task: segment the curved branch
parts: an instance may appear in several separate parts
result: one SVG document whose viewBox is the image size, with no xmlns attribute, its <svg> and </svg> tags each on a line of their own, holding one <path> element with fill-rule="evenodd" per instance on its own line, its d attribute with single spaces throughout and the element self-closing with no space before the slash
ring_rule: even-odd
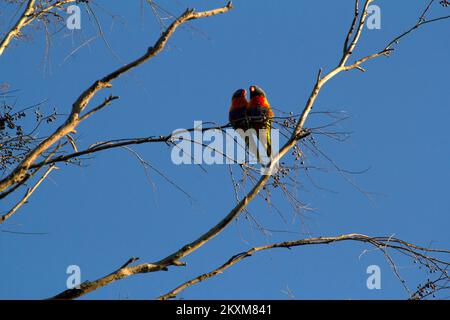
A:
<svg viewBox="0 0 450 320">
<path fill-rule="evenodd" d="M 174 298 L 182 291 L 193 285 L 222 273 L 228 268 L 258 252 L 276 248 L 285 248 L 289 249 L 293 247 L 308 245 L 328 244 L 336 242 L 347 241 L 355 241 L 369 243 L 375 247 L 381 249 L 385 252 L 386 248 L 390 248 L 399 251 L 407 251 L 415 257 L 420 257 L 432 262 L 437 261 L 445 267 L 450 266 L 450 262 L 441 261 L 423 254 L 429 252 L 437 252 L 450 254 L 450 251 L 444 250 L 429 249 L 412 244 L 402 240 L 390 237 L 371 237 L 361 234 L 353 234 L 348 234 L 332 237 L 321 237 L 304 239 L 271 244 L 252 248 L 246 251 L 235 255 L 219 267 L 207 273 L 205 273 L 185 282 L 167 293 L 158 297 L 157 300 L 165 300 Z M 437 280 L 441 281 L 444 279 L 440 276 Z M 394 245 L 400 242 L 400 246 Z M 447 280 L 449 279 L 447 274 Z"/>
</svg>

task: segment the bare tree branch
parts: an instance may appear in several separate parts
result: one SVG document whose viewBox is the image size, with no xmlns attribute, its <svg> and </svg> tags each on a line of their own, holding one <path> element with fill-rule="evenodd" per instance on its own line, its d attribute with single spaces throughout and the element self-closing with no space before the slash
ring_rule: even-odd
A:
<svg viewBox="0 0 450 320">
<path fill-rule="evenodd" d="M 86 282 L 82 284 L 80 289 L 68 289 L 52 298 L 60 299 L 75 299 L 79 297 L 111 283 L 129 276 L 141 273 L 158 272 L 156 271 L 166 270 L 170 266 L 183 266 L 186 264 L 180 261 L 180 259 L 188 255 L 202 246 L 221 232 L 230 222 L 234 220 L 237 216 L 259 192 L 259 191 L 263 186 L 263 184 L 256 184 L 250 193 L 250 196 L 248 195 L 242 199 L 236 207 L 224 218 L 216 225 L 208 231 L 202 235 L 196 240 L 184 246 L 172 254 L 154 263 L 142 263 L 138 265 L 120 269 L 111 274 L 91 282 Z M 299 139 L 309 135 L 309 132 L 305 132 L 304 135 L 298 137 Z M 270 175 L 266 175 L 261 178 L 269 180 Z"/>
<path fill-rule="evenodd" d="M 354 30 L 356 21 L 359 14 L 359 9 L 358 11 L 359 4 L 359 0 L 355 0 L 355 6 L 354 19 L 351 26 L 350 30 L 345 41 L 343 54 L 341 60 L 339 64 L 341 67 L 345 65 L 348 59 L 353 52 L 361 34 L 364 26 L 364 23 L 368 13 L 367 12 L 368 7 L 373 0 L 366 0 L 357 28 L 356 32 L 349 46 L 348 42 L 352 35 Z"/>
<path fill-rule="evenodd" d="M 49 6 L 43 8 L 38 11 L 36 10 L 28 17 L 23 26 L 26 26 L 42 16 L 49 13 L 53 13 L 51 11 L 54 9 L 60 8 L 65 5 L 73 2 L 77 2 L 77 0 L 59 0 L 52 4 L 47 5 Z"/>
<path fill-rule="evenodd" d="M 350 55 L 351 51 L 353 51 L 357 43 L 362 30 L 367 15 L 366 10 L 371 0 L 366 0 L 364 7 L 364 11 L 359 22 L 357 31 L 348 50 L 344 52 L 341 61 L 338 66 L 323 77 L 321 77 L 322 71 L 319 72 L 314 88 L 305 106 L 293 133 L 290 138 L 280 150 L 273 158 L 267 167 L 267 174 L 263 175 L 247 194 L 225 217 L 209 230 L 200 236 L 195 240 L 185 245 L 178 250 L 157 262 L 151 264 L 150 268 L 148 264 L 141 265 L 146 272 L 150 272 L 163 270 L 169 266 L 182 264 L 180 260 L 199 248 L 223 231 L 247 206 L 261 190 L 270 178 L 271 174 L 279 160 L 283 157 L 297 144 L 298 140 L 302 139 L 306 134 L 303 128 L 306 120 L 323 85 L 329 80 L 339 73 L 345 70 L 345 57 Z M 76 298 L 97 288 L 99 283 L 105 285 L 117 279 L 108 275 L 106 280 L 102 278 L 84 286 L 82 290 L 72 291 L 72 295 L 70 295 L 70 290 L 66 290 L 65 296 L 70 296 L 71 298 Z"/>
<path fill-rule="evenodd" d="M 359 1 L 355 0 L 355 13 L 349 30 L 345 39 L 341 57 L 336 67 L 324 75 L 321 68 L 318 73 L 312 90 L 296 123 L 295 128 L 288 140 L 270 162 L 267 168 L 268 173 L 260 177 L 249 192 L 214 226 L 194 240 L 159 261 L 152 263 L 143 263 L 131 266 L 137 259 L 131 258 L 117 270 L 96 280 L 84 282 L 79 288 L 69 289 L 53 297 L 55 299 L 74 299 L 91 292 L 118 280 L 137 274 L 167 270 L 169 266 L 182 266 L 186 265 L 181 260 L 202 246 L 221 233 L 248 205 L 260 192 L 266 185 L 280 160 L 294 148 L 300 140 L 312 133 L 305 129 L 305 124 L 319 94 L 324 85 L 341 72 L 356 69 L 364 71 L 362 65 L 369 60 L 391 53 L 391 44 L 379 52 L 361 58 L 352 64 L 347 64 L 348 60 L 355 50 L 363 30 L 367 14 L 368 7 L 372 0 L 366 0 L 361 13 L 359 11 Z M 73 104 L 70 114 L 65 122 L 51 135 L 34 148 L 16 168 L 6 177 L 0 181 L 0 192 L 7 193 L 21 184 L 29 177 L 29 170 L 46 165 L 69 160 L 74 158 L 108 149 L 130 145 L 152 142 L 169 142 L 173 135 L 111 141 L 104 143 L 97 144 L 83 151 L 76 151 L 68 155 L 61 155 L 38 162 L 39 157 L 43 154 L 53 145 L 76 129 L 78 124 L 106 106 L 117 97 L 111 96 L 98 106 L 86 112 L 87 107 L 95 95 L 103 89 L 111 87 L 111 82 L 124 74 L 155 56 L 163 50 L 169 39 L 178 27 L 188 21 L 228 12 L 232 7 L 231 2 L 224 7 L 199 13 L 189 9 L 180 16 L 166 29 L 158 40 L 140 57 L 96 81 L 83 92 Z M 372 238 L 367 236 L 356 234 L 350 234 L 337 237 L 313 238 L 275 244 L 254 248 L 233 257 L 220 267 L 210 272 L 193 279 L 173 290 L 160 298 L 169 298 L 188 287 L 205 279 L 215 275 L 256 252 L 274 248 L 285 248 L 309 244 L 321 244 L 347 240 L 367 242 L 382 250 L 387 255 L 385 248 L 395 249 L 403 253 L 424 259 L 429 262 L 436 265 L 449 263 L 425 255 L 420 251 L 449 253 L 443 250 L 425 250 L 419 247 L 391 237 Z M 443 17 L 426 22 L 438 21 L 447 18 Z M 393 43 L 410 32 L 396 38 Z M 423 15 L 428 11 L 428 6 Z"/>
<path fill-rule="evenodd" d="M 100 105 L 94 108 L 88 112 L 80 118 L 80 122 L 85 120 L 93 114 L 102 109 L 106 106 L 110 104 L 113 100 L 119 99 L 119 97 L 110 95 L 110 96 L 103 101 Z"/>
<path fill-rule="evenodd" d="M 426 20 L 426 15 L 435 1 L 436 0 L 431 0 L 428 4 L 423 12 L 419 18 L 416 24 L 403 33 L 396 37 L 391 41 L 389 42 L 385 48 L 386 49 L 390 49 L 396 44 L 398 44 L 400 40 L 419 28 L 424 25 L 435 22 L 443 20 L 448 19 L 450 18 L 450 15 L 440 17 L 429 20 Z"/>
<path fill-rule="evenodd" d="M 14 214 L 22 205 L 26 203 L 29 198 L 44 180 L 45 180 L 52 170 L 56 169 L 56 165 L 51 165 L 35 184 L 34 186 L 28 189 L 22 199 L 10 210 L 5 214 L 1 216 L 0 217 L 0 225 L 4 222 Z"/>
<path fill-rule="evenodd" d="M 107 285 L 108 284 L 121 279 L 137 274 L 157 271 L 162 270 L 167 270 L 167 268 L 149 263 L 144 263 L 134 266 L 128 266 L 139 258 L 130 258 L 127 262 L 118 269 L 106 276 L 92 282 L 88 281 L 81 284 L 79 288 L 75 288 L 66 290 L 55 296 L 49 299 L 74 299 L 88 293 Z"/>
<path fill-rule="evenodd" d="M 0 181 L 0 191 L 3 191 L 13 185 L 20 182 L 26 177 L 27 171 L 40 155 L 62 138 L 74 131 L 83 118 L 82 113 L 93 97 L 101 90 L 105 88 L 111 88 L 111 82 L 122 75 L 152 58 L 162 51 L 169 39 L 178 27 L 188 21 L 208 17 L 227 12 L 233 7 L 230 1 L 225 7 L 202 12 L 197 12 L 191 8 L 187 10 L 171 24 L 155 43 L 153 47 L 148 48 L 147 52 L 137 59 L 119 68 L 101 79 L 96 81 L 79 96 L 72 106 L 72 110 L 66 121 L 56 131 L 43 141 L 25 157 L 19 165 L 6 177 Z"/>
<path fill-rule="evenodd" d="M 200 129 L 195 128 L 189 128 L 191 129 L 180 130 L 167 135 L 156 136 L 142 137 L 135 138 L 114 140 L 96 143 L 92 145 L 88 148 L 84 150 L 75 152 L 70 154 L 62 155 L 57 156 L 34 164 L 30 166 L 30 170 L 31 169 L 45 165 L 61 162 L 65 162 L 70 160 L 81 156 L 93 154 L 102 151 L 117 148 L 133 145 L 136 145 L 148 143 L 169 143 L 179 134 L 183 132 L 192 132 Z M 230 126 L 228 124 L 223 126 L 208 127 L 202 128 L 201 131 L 212 130 L 216 129 L 221 130 Z"/>
<path fill-rule="evenodd" d="M 78 0 L 61 0 L 47 6 L 43 8 L 38 11 L 35 5 L 36 1 L 34 0 L 28 0 L 25 10 L 17 22 L 6 35 L 0 43 L 0 56 L 1 56 L 12 40 L 19 35 L 22 29 L 45 14 L 51 13 L 52 9 L 59 8 L 69 3 L 77 1 Z"/>
<path fill-rule="evenodd" d="M 29 0 L 26 6 L 25 10 L 22 14 L 19 19 L 9 32 L 6 35 L 0 43 L 0 56 L 2 55 L 5 49 L 9 44 L 15 36 L 16 37 L 20 32 L 20 31 L 24 26 L 29 16 L 34 12 L 35 8 L 34 9 L 35 0 Z"/>
<path fill-rule="evenodd" d="M 427 255 L 425 253 L 441 253 L 450 254 L 450 250 L 445 250 L 429 249 L 422 247 L 391 237 L 371 237 L 360 234 L 345 234 L 340 236 L 328 237 L 309 238 L 299 240 L 276 243 L 252 248 L 246 251 L 235 255 L 219 267 L 207 273 L 205 273 L 183 283 L 167 293 L 158 297 L 157 300 L 165 300 L 174 298 L 182 291 L 193 285 L 222 273 L 227 269 L 242 260 L 252 256 L 254 253 L 271 249 L 280 248 L 290 248 L 299 246 L 310 245 L 327 244 L 344 241 L 355 241 L 368 243 L 379 249 L 385 250 L 389 248 L 399 251 L 405 251 L 411 254 L 416 258 L 422 258 L 428 261 L 441 264 L 444 268 L 450 265 L 450 262 L 443 261 Z M 395 245 L 400 243 L 400 246 Z"/>
</svg>

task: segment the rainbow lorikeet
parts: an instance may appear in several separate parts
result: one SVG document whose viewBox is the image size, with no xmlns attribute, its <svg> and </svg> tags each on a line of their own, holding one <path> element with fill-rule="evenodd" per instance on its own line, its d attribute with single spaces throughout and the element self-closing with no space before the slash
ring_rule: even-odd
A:
<svg viewBox="0 0 450 320">
<path fill-rule="evenodd" d="M 240 129 L 244 131 L 242 132 L 238 131 L 243 140 L 245 144 L 245 152 L 251 154 L 257 155 L 257 145 L 253 137 L 245 133 L 249 128 L 249 122 L 247 114 L 248 108 L 248 103 L 246 95 L 247 93 L 245 89 L 239 89 L 234 92 L 231 101 L 231 105 L 229 111 L 229 121 L 232 126 L 234 130 Z"/>
<path fill-rule="evenodd" d="M 267 157 L 271 157 L 272 153 L 271 140 L 271 135 L 272 119 L 274 116 L 274 114 L 267 99 L 265 92 L 262 89 L 255 85 L 249 87 L 250 93 L 250 100 L 247 107 L 247 116 L 250 129 L 255 129 L 258 134 L 260 142 L 264 147 L 267 153 Z"/>
<path fill-rule="evenodd" d="M 247 108 L 248 102 L 246 96 L 246 89 L 238 89 L 233 95 L 231 101 L 231 105 L 229 111 L 229 121 L 232 126 L 235 130 L 237 129 L 248 130 Z"/>
</svg>

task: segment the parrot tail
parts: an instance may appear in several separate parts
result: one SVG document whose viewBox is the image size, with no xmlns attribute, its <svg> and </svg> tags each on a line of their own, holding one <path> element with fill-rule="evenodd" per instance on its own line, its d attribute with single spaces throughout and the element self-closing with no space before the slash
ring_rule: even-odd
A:
<svg viewBox="0 0 450 320">
<path fill-rule="evenodd" d="M 258 162 L 263 163 L 261 162 L 266 162 L 266 165 L 269 161 L 270 162 L 272 154 L 271 137 L 271 128 L 270 126 L 268 127 L 260 130 L 258 134 L 259 135 L 259 139 L 260 145 L 262 150 L 258 149 Z M 262 155 L 262 160 L 260 154 L 259 156 L 260 151 Z"/>
<path fill-rule="evenodd" d="M 270 159 L 272 155 L 271 137 L 271 124 L 269 124 L 269 126 L 267 130 L 267 134 L 266 139 L 267 140 L 266 147 L 267 155 Z"/>
</svg>

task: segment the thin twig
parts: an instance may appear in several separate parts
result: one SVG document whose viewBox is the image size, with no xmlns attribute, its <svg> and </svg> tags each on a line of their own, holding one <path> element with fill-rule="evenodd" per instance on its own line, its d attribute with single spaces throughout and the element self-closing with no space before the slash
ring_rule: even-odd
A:
<svg viewBox="0 0 450 320">
<path fill-rule="evenodd" d="M 55 165 L 51 165 L 36 183 L 35 185 L 27 190 L 25 194 L 19 202 L 9 211 L 5 214 L 0 217 L 0 225 L 4 222 L 14 214 L 22 205 L 26 203 L 29 198 L 39 186 L 46 178 L 50 173 L 50 172 L 56 168 L 56 166 Z"/>
</svg>

